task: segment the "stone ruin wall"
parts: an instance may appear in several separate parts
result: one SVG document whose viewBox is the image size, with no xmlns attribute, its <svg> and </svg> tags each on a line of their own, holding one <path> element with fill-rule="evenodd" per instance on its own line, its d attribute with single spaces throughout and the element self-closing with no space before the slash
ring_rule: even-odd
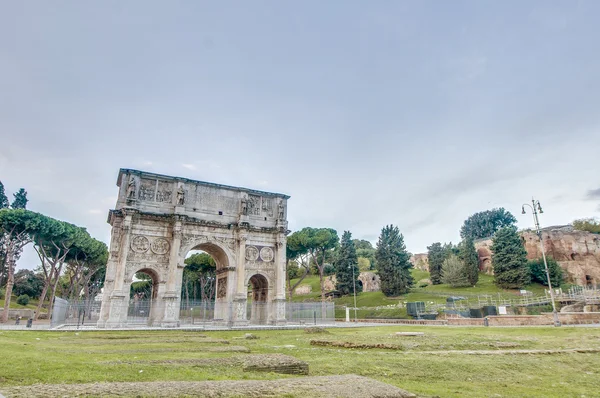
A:
<svg viewBox="0 0 600 398">
<path fill-rule="evenodd" d="M 542 230 L 545 251 L 548 257 L 554 258 L 566 273 L 566 278 L 568 282 L 581 285 L 600 284 L 600 235 L 587 232 L 574 230 L 571 226 L 550 227 Z M 477 240 L 475 246 L 478 253 L 480 270 L 489 274 L 494 274 L 491 261 L 492 255 L 492 238 Z M 542 257 L 538 236 L 534 231 L 526 230 L 520 232 L 527 254 L 527 259 L 536 259 Z M 428 270 L 429 265 L 426 253 L 412 255 L 411 261 L 416 269 Z"/>
<path fill-rule="evenodd" d="M 357 279 L 362 283 L 363 288 L 362 292 L 367 292 L 380 291 L 380 277 L 376 274 L 372 272 L 361 272 Z M 328 292 L 336 290 L 336 284 L 337 280 L 335 275 L 330 275 L 325 278 L 324 283 L 324 288 L 326 292 Z M 296 288 L 294 292 L 297 295 L 304 295 L 309 294 L 313 291 L 310 285 L 302 284 Z"/>
</svg>

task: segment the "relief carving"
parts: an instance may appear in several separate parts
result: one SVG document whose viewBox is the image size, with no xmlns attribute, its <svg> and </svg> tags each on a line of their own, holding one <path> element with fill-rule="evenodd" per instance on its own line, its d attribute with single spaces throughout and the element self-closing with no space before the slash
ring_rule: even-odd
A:
<svg viewBox="0 0 600 398">
<path fill-rule="evenodd" d="M 150 245 L 149 240 L 144 236 L 139 235 L 134 237 L 133 238 L 130 245 L 132 250 L 137 253 L 143 253 L 147 251 L 149 249 Z"/>
<path fill-rule="evenodd" d="M 260 251 L 260 255 L 261 259 L 265 262 L 270 262 L 272 261 L 274 257 L 274 253 L 271 247 L 263 247 Z"/>
<path fill-rule="evenodd" d="M 137 182 L 135 177 L 134 176 L 130 176 L 129 181 L 127 186 L 126 197 L 128 199 L 135 199 L 135 195 L 137 188 Z"/>
<path fill-rule="evenodd" d="M 227 294 L 227 277 L 225 277 L 218 279 L 217 299 L 218 298 L 225 298 Z"/>
<path fill-rule="evenodd" d="M 179 206 L 183 206 L 185 203 L 185 197 L 186 193 L 183 187 L 184 186 L 180 186 L 177 191 L 177 205 Z"/>
<path fill-rule="evenodd" d="M 150 249 L 151 247 L 152 252 L 159 255 L 166 254 L 169 250 L 170 246 L 168 241 L 166 239 L 162 238 L 156 238 L 152 243 Z"/>
<path fill-rule="evenodd" d="M 168 203 L 171 202 L 172 198 L 172 189 L 170 184 L 163 182 L 159 181 L 158 188 L 156 196 L 156 201 L 159 202 L 164 202 Z"/>
<path fill-rule="evenodd" d="M 142 182 L 139 189 L 138 198 L 143 201 L 154 201 L 155 193 L 155 188 L 156 182 L 152 180 L 142 180 Z"/>
<path fill-rule="evenodd" d="M 255 261 L 258 259 L 259 255 L 259 250 L 254 246 L 247 246 L 245 252 L 245 256 L 246 260 L 251 261 Z"/>
<path fill-rule="evenodd" d="M 261 202 L 261 197 L 256 195 L 248 195 L 247 212 L 247 214 L 260 216 L 261 210 L 260 204 Z"/>
</svg>

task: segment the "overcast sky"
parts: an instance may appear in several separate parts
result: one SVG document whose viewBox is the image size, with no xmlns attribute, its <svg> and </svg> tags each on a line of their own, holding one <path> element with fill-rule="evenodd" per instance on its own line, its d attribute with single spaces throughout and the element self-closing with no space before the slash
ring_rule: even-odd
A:
<svg viewBox="0 0 600 398">
<path fill-rule="evenodd" d="M 29 208 L 88 228 L 92 235 L 107 242 L 111 233 L 106 214 L 116 203 L 118 169 L 123 167 L 290 194 L 288 218 L 292 231 L 307 226 L 350 230 L 354 237 L 375 242 L 382 226 L 392 223 L 400 227 L 409 252 L 423 252 L 432 241 L 458 241 L 461 222 L 474 212 L 502 206 L 515 214 L 521 227 L 532 226 L 531 215 L 520 215 L 521 204 L 535 196 L 544 205 L 543 225 L 569 224 L 574 218 L 600 216 L 600 30 L 598 1 L 233 1 L 144 1 L 13 1 L 0 3 L 0 179 L 10 194 L 22 186 L 29 192 Z M 21 267 L 35 261 L 34 256 L 24 256 Z"/>
</svg>

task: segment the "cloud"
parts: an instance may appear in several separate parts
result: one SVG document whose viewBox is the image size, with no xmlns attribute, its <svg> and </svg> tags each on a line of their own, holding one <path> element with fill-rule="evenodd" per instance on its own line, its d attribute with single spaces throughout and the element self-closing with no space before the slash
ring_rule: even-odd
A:
<svg viewBox="0 0 600 398">
<path fill-rule="evenodd" d="M 195 165 L 191 164 L 181 164 L 181 166 L 189 170 L 192 170 L 193 171 L 197 169 Z"/>
<path fill-rule="evenodd" d="M 586 198 L 589 200 L 600 200 L 600 188 L 596 189 L 590 190 L 587 192 Z"/>
<path fill-rule="evenodd" d="M 104 212 L 103 210 L 97 209 L 90 209 L 88 212 L 91 214 L 100 214 Z"/>
</svg>

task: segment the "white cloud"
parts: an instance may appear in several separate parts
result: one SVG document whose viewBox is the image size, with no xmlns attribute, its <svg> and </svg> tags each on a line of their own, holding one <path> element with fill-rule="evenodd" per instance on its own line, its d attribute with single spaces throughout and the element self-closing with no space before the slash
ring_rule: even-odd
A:
<svg viewBox="0 0 600 398">
<path fill-rule="evenodd" d="M 181 166 L 189 170 L 192 170 L 193 171 L 197 169 L 195 165 L 191 164 L 181 164 Z"/>
</svg>

